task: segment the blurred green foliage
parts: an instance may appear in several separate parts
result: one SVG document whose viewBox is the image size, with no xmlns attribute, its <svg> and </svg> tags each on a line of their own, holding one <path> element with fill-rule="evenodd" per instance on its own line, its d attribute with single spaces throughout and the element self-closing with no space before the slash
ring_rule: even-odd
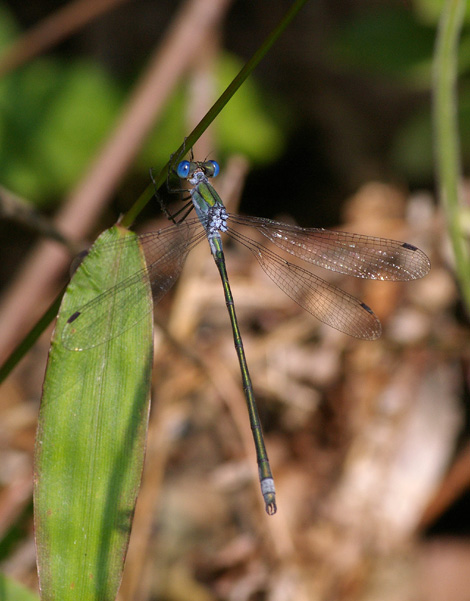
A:
<svg viewBox="0 0 470 601">
<path fill-rule="evenodd" d="M 0 180 L 1 184 L 38 205 L 44 205 L 54 202 L 78 180 L 100 142 L 114 122 L 123 94 L 118 85 L 98 66 L 81 60 L 70 61 L 48 58 L 41 58 L 0 80 Z M 18 35 L 17 29 L 10 15 L 4 6 L 0 6 L 0 50 L 5 50 Z"/>
<path fill-rule="evenodd" d="M 386 7 L 369 13 L 362 13 L 343 27 L 335 42 L 333 49 L 336 60 L 345 65 L 349 65 L 360 73 L 394 79 L 412 86 L 429 86 L 435 33 L 435 28 L 420 24 L 410 10 L 398 7 Z"/>
<path fill-rule="evenodd" d="M 109 77 L 95 65 L 79 61 L 68 63 L 42 59 L 0 81 L 0 180 L 3 185 L 39 205 L 49 204 L 61 196 L 77 181 L 103 138 L 114 122 L 119 106 L 121 93 Z"/>
<path fill-rule="evenodd" d="M 81 177 L 115 124 L 129 91 L 123 83 L 115 80 L 99 65 L 90 61 L 73 59 L 66 62 L 55 58 L 40 58 L 0 80 L 0 183 L 18 194 L 43 207 L 55 204 Z M 282 149 L 283 137 L 279 126 L 280 112 L 271 101 L 267 103 L 255 82 L 251 81 L 244 85 L 219 118 L 216 125 L 217 144 L 222 151 L 243 152 L 254 164 L 275 159 Z M 156 129 L 151 135 L 133 168 L 147 176 L 149 167 L 164 164 L 188 132 L 185 122 L 188 93 L 183 85 L 176 91 Z M 241 63 L 233 57 L 223 55 L 217 66 L 214 94 L 221 92 L 239 70 Z M 6 49 L 18 34 L 16 26 L 6 8 L 0 5 L 0 51 Z M 243 120 L 244 128 L 238 127 Z"/>
<path fill-rule="evenodd" d="M 370 77 L 409 92 L 413 99 L 410 110 L 405 112 L 401 125 L 396 131 L 390 147 L 389 156 L 391 165 L 409 180 L 416 182 L 432 181 L 434 168 L 433 139 L 431 120 L 431 88 L 433 72 L 433 56 L 437 24 L 443 0 L 415 0 L 414 4 L 389 6 L 367 13 L 361 13 L 347 23 L 336 36 L 331 48 L 334 59 L 342 68 L 353 69 L 363 77 Z M 463 32 L 459 49 L 460 77 L 458 116 L 460 125 L 463 160 L 470 165 L 470 45 L 470 31 L 468 27 Z M 470 23 L 470 9 L 467 16 L 467 23 Z"/>
</svg>

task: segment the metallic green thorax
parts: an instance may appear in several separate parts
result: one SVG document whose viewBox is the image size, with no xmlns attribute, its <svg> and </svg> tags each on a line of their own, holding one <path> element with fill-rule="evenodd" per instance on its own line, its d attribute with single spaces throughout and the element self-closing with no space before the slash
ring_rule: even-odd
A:
<svg viewBox="0 0 470 601">
<path fill-rule="evenodd" d="M 214 237 L 220 238 L 220 232 L 228 231 L 226 223 L 228 216 L 225 208 L 221 199 L 207 178 L 211 176 L 205 166 L 208 163 L 191 163 L 191 168 L 188 180 L 194 187 L 190 191 L 191 196 L 196 212 L 208 235 L 209 241 Z M 214 255 L 214 251 L 211 244 L 211 249 Z"/>
<path fill-rule="evenodd" d="M 201 181 L 193 191 L 192 196 L 193 203 L 198 206 L 199 209 L 203 211 L 205 210 L 206 206 L 212 207 L 217 204 L 223 206 L 223 203 L 216 191 L 210 183 L 206 183 L 205 181 Z"/>
<path fill-rule="evenodd" d="M 189 191 L 197 214 L 206 231 L 212 254 L 217 265 L 223 286 L 226 304 L 232 327 L 235 348 L 240 366 L 244 393 L 246 401 L 256 450 L 260 484 L 265 503 L 267 513 L 271 515 L 276 512 L 276 504 L 274 484 L 266 450 L 250 377 L 232 294 L 229 283 L 220 233 L 227 231 L 227 223 L 228 215 L 221 199 L 207 178 L 213 175 L 210 163 L 201 163 L 191 162 L 188 180 L 194 187 Z"/>
</svg>

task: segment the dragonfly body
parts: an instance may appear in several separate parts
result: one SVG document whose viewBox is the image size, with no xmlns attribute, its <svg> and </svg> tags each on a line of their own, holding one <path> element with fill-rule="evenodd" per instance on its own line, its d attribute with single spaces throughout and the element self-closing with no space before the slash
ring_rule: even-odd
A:
<svg viewBox="0 0 470 601">
<path fill-rule="evenodd" d="M 245 354 L 231 290 L 228 277 L 220 232 L 228 232 L 227 221 L 228 215 L 222 201 L 214 188 L 209 181 L 207 173 L 213 176 L 216 169 L 212 170 L 213 162 L 201 163 L 197 162 L 189 163 L 185 161 L 178 166 L 178 174 L 184 177 L 185 173 L 189 168 L 187 179 L 193 187 L 190 191 L 192 201 L 198 217 L 206 232 L 212 254 L 218 269 L 222 282 L 226 304 L 232 327 L 235 348 L 239 362 L 242 377 L 243 387 L 256 449 L 259 477 L 262 494 L 265 502 L 266 511 L 272 516 L 276 511 L 275 487 L 262 433 L 262 429 L 254 396 L 253 388 Z"/>
<path fill-rule="evenodd" d="M 430 270 L 430 262 L 426 255 L 414 245 L 393 240 L 314 228 L 303 228 L 262 218 L 229 214 L 209 179 L 217 175 L 219 168 L 215 161 L 197 162 L 182 161 L 178 164 L 176 172 L 179 177 L 187 180 L 192 187 L 189 191 L 197 218 L 188 218 L 189 211 L 178 221 L 167 213 L 174 223 L 158 231 L 138 236 L 145 255 L 146 267 L 111 287 L 73 313 L 62 330 L 62 341 L 65 347 L 74 351 L 86 350 L 116 337 L 136 323 L 135 319 L 125 320 L 126 308 L 136 301 L 136 295 L 141 293 L 142 277 L 151 283 L 154 304 L 158 303 L 175 282 L 182 268 L 188 252 L 206 237 L 222 281 L 227 309 L 229 314 L 257 456 L 261 488 L 268 514 L 276 512 L 275 490 L 265 446 L 225 263 L 221 234 L 224 233 L 250 250 L 266 273 L 282 290 L 303 308 L 325 323 L 351 336 L 371 340 L 378 338 L 381 333 L 381 325 L 374 313 L 367 305 L 316 275 L 283 257 L 250 237 L 250 229 L 263 236 L 279 249 L 304 261 L 336 272 L 361 278 L 398 281 L 407 281 L 422 277 Z M 125 239 L 109 244 L 109 252 L 115 252 L 131 242 Z"/>
</svg>

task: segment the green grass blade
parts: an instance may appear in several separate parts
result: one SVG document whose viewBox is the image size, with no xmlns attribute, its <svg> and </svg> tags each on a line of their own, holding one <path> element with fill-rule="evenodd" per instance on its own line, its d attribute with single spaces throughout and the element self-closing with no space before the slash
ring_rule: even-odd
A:
<svg viewBox="0 0 470 601">
<path fill-rule="evenodd" d="M 0 572 L 0 601 L 39 601 L 39 597 L 28 589 L 14 581 L 13 579 L 9 578 L 4 574 Z"/>
<path fill-rule="evenodd" d="M 122 228 L 113 228 L 100 238 L 76 273 L 64 297 L 52 342 L 40 411 L 35 458 L 35 528 L 42 599 L 62 601 L 74 600 L 103 601 L 115 599 L 120 582 L 143 465 L 149 401 L 152 354 L 152 313 L 148 311 L 151 295 L 149 283 L 145 278 L 135 284 L 141 288 L 139 299 L 125 310 L 129 313 L 136 312 L 136 325 L 108 341 L 85 351 L 68 351 L 62 343 L 61 332 L 69 316 L 103 290 L 142 268 L 144 259 L 135 236 Z M 128 236 L 136 242 L 117 247 L 110 253 L 109 242 Z"/>
<path fill-rule="evenodd" d="M 467 220 L 464 207 L 459 200 L 459 188 L 462 180 L 460 158 L 460 150 L 457 117 L 457 97 L 458 45 L 466 7 L 466 0 L 458 0 L 443 3 L 434 58 L 434 76 L 433 86 L 435 150 L 440 199 L 446 214 L 447 223 L 455 258 L 457 275 L 468 313 L 470 310 L 470 258 L 464 224 Z"/>
</svg>

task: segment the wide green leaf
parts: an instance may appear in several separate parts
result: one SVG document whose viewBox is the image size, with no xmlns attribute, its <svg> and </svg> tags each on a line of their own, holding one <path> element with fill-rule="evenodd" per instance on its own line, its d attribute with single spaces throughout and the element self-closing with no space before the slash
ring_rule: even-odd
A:
<svg viewBox="0 0 470 601">
<path fill-rule="evenodd" d="M 151 291 L 145 269 L 145 260 L 136 236 L 117 226 L 101 236 L 77 271 L 64 297 L 52 342 L 40 411 L 35 458 L 35 523 L 40 583 L 42 600 L 70 600 L 103 601 L 115 599 L 120 582 L 143 465 L 148 413 L 152 354 Z M 70 350 L 75 327 L 79 340 L 90 339 L 84 350 Z M 130 284 L 133 302 L 125 304 L 118 300 L 129 286 L 119 284 L 124 280 Z M 128 280 L 134 272 L 142 275 Z M 98 301 L 93 299 L 108 290 Z M 124 323 L 122 332 L 116 323 Z"/>
</svg>

